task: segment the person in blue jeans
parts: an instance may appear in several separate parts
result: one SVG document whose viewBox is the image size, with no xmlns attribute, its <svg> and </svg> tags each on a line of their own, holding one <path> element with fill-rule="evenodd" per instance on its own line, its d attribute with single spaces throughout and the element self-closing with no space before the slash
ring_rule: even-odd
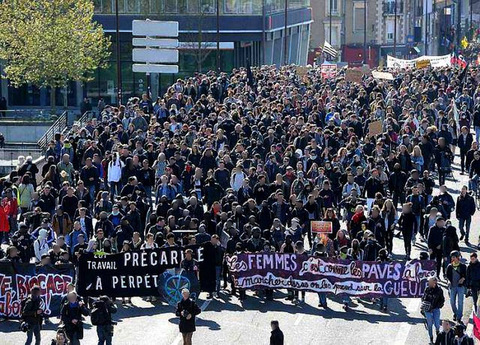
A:
<svg viewBox="0 0 480 345">
<path fill-rule="evenodd" d="M 449 282 L 449 288 L 450 302 L 452 310 L 454 314 L 453 317 L 454 321 L 462 322 L 464 297 L 465 297 L 465 288 L 467 269 L 466 265 L 460 261 L 460 251 L 452 251 L 450 255 L 451 263 L 447 267 L 446 275 Z"/>
<path fill-rule="evenodd" d="M 436 277 L 430 277 L 428 281 L 428 285 L 423 294 L 422 299 L 422 304 L 421 308 L 422 314 L 426 317 L 427 329 L 429 334 L 430 340 L 430 344 L 433 344 L 433 326 L 435 326 L 436 334 L 438 334 L 440 330 L 440 309 L 443 307 L 445 300 L 442 289 L 438 286 Z"/>
</svg>

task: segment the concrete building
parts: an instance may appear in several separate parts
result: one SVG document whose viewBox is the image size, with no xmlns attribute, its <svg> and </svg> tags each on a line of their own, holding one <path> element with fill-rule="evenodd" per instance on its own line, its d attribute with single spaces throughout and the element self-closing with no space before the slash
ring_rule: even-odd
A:
<svg viewBox="0 0 480 345">
<path fill-rule="evenodd" d="M 480 0 L 433 0 L 327 0 L 312 2 L 312 10 L 314 22 L 311 27 L 312 31 L 311 51 L 309 62 L 313 62 L 314 51 L 323 45 L 325 39 L 341 52 L 341 61 L 352 63 L 360 63 L 365 60 L 372 66 L 376 66 L 389 55 L 408 58 L 414 55 L 437 55 L 449 53 L 452 49 L 452 45 L 457 44 L 459 38 L 468 35 L 471 26 L 478 27 L 478 13 L 470 9 L 470 5 L 475 6 Z M 364 42 L 366 42 L 367 58 L 363 58 Z M 365 13 L 368 19 L 365 26 Z M 366 40 L 364 35 L 366 27 Z M 332 8 L 330 13 L 330 3 Z"/>
<path fill-rule="evenodd" d="M 312 21 L 310 0 L 287 0 L 287 27 L 285 31 L 285 0 L 118 0 L 121 53 L 122 89 L 125 102 L 128 98 L 146 91 L 146 74 L 132 72 L 132 36 L 131 32 L 132 20 L 136 19 L 167 20 L 179 22 L 180 37 L 179 74 L 151 75 L 151 90 L 154 97 L 159 94 L 178 77 L 190 76 L 199 71 L 205 72 L 216 68 L 217 7 L 219 3 L 219 12 L 220 70 L 229 71 L 235 67 L 246 66 L 247 59 L 254 65 L 291 63 L 306 65 Z M 94 105 L 101 96 L 106 103 L 117 104 L 116 91 L 118 86 L 116 79 L 116 67 L 115 0 L 94 0 L 96 14 L 93 18 L 103 25 L 105 32 L 111 36 L 112 50 L 108 68 L 96 71 L 94 81 L 84 84 L 71 82 L 68 89 L 68 104 L 77 107 L 85 96 L 89 97 Z M 27 106 L 48 107 L 50 102 L 49 89 L 40 89 L 32 85 L 26 85 L 16 89 L 9 86 L 8 81 L 2 80 L 0 95 L 7 97 L 10 106 Z M 57 99 L 60 106 L 63 101 L 63 90 L 58 90 Z M 284 44 L 286 38 L 287 46 L 286 50 Z"/>
</svg>

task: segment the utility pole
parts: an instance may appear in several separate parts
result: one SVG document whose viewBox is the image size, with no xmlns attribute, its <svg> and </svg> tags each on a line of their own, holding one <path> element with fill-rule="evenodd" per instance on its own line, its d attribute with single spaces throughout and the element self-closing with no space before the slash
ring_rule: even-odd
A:
<svg viewBox="0 0 480 345">
<path fill-rule="evenodd" d="M 219 0 L 216 0 L 216 68 L 217 72 L 221 72 L 220 55 L 220 27 L 219 29 L 220 23 L 220 4 Z"/>
<path fill-rule="evenodd" d="M 120 36 L 119 25 L 119 9 L 118 0 L 115 0 L 115 6 L 116 28 L 116 57 L 117 79 L 117 102 L 118 106 L 120 106 L 122 102 L 122 85 L 121 64 L 120 43 L 119 34 Z"/>
<path fill-rule="evenodd" d="M 397 37 L 397 0 L 395 0 L 394 3 L 394 40 L 393 53 L 394 57 L 396 57 L 396 53 Z"/>
<path fill-rule="evenodd" d="M 364 0 L 364 37 L 363 56 L 363 63 L 366 63 L 367 61 L 367 0 Z"/>
<path fill-rule="evenodd" d="M 287 40 L 288 20 L 288 0 L 285 0 L 284 19 L 285 19 L 284 26 L 284 65 L 287 65 L 288 63 L 288 49 L 287 44 L 288 40 Z"/>
<path fill-rule="evenodd" d="M 424 22 L 425 28 L 425 42 L 424 40 L 425 55 L 428 55 L 428 20 L 427 5 L 427 1 L 429 0 L 426 0 L 424 3 L 424 12 L 425 18 Z"/>
</svg>

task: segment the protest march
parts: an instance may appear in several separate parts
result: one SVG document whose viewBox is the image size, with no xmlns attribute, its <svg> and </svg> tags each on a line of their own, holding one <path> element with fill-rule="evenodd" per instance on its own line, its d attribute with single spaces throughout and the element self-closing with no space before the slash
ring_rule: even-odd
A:
<svg viewBox="0 0 480 345">
<path fill-rule="evenodd" d="M 42 164 L 38 166 L 28 157 L 1 184 L 0 231 L 2 243 L 0 270 L 0 317 L 19 320 L 29 339 L 39 336 L 43 320 L 60 318 L 60 327 L 73 344 L 80 344 L 86 319 L 100 329 L 99 337 L 112 340 L 115 311 L 133 307 L 132 298 L 141 298 L 143 304 L 167 305 L 179 317 L 181 334 L 193 334 L 190 320 L 203 311 L 196 303 L 203 300 L 220 301 L 225 296 L 242 303 L 289 303 L 302 309 L 307 295 L 318 299 L 318 312 L 339 304 L 346 315 L 354 315 L 361 300 L 388 316 L 400 299 L 418 300 L 428 339 L 433 343 L 447 329 L 440 326 L 441 318 L 465 328 L 464 300 L 472 298 L 475 312 L 480 288 L 480 264 L 477 259 L 478 238 L 472 235 L 480 199 L 478 179 L 480 175 L 480 74 L 477 67 L 452 65 L 449 58 L 427 56 L 428 63 L 390 58 L 386 69 L 370 72 L 327 64 L 308 68 L 265 66 L 234 69 L 230 72 L 208 72 L 178 80 L 157 100 L 144 93 L 119 106 L 104 104 L 50 142 Z M 453 190 L 446 185 L 461 175 L 466 179 Z M 454 316 L 441 314 L 445 303 L 449 303 Z"/>
</svg>

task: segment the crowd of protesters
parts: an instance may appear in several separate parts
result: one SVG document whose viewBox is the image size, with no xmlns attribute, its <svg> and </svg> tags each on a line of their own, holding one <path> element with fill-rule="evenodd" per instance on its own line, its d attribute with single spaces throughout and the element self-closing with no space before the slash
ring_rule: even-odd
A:
<svg viewBox="0 0 480 345">
<path fill-rule="evenodd" d="M 68 133 L 57 134 L 45 153 L 45 162 L 40 171 L 29 156 L 5 181 L 1 181 L 0 237 L 8 247 L 1 260 L 32 262 L 42 265 L 75 262 L 83 252 L 112 253 L 208 242 L 215 255 L 215 277 L 199 277 L 202 288 L 211 298 L 230 285 L 230 292 L 246 299 L 246 291 L 236 291 L 223 259 L 225 254 L 268 251 L 308 253 L 316 256 L 372 261 L 412 258 L 412 245 L 427 249 L 420 258 L 437 260 L 437 280 L 448 280 L 454 321 L 461 322 L 465 290 L 472 294 L 476 307 L 480 286 L 480 265 L 475 254 L 467 268 L 460 258 L 460 242 L 479 244 L 470 234 L 471 220 L 475 212 L 480 160 L 480 75 L 474 67 L 467 70 L 452 68 L 396 71 L 393 81 L 381 81 L 365 75 L 361 84 L 346 81 L 342 70 L 335 78 L 323 79 L 317 68 L 299 77 L 294 66 L 281 67 L 264 66 L 256 69 L 236 69 L 229 73 L 207 73 L 176 81 L 162 97 L 152 100 L 145 94 L 118 107 L 102 103 L 84 127 L 74 124 Z M 434 338 L 433 325 L 440 331 L 439 309 L 445 301 L 434 280 L 423 304 L 432 343 Z M 469 182 L 455 201 L 445 185 L 446 179 L 453 178 L 452 164 L 455 158 L 460 165 L 462 174 L 469 174 Z M 332 221 L 332 234 L 317 235 L 311 232 L 311 220 Z M 305 295 L 289 289 L 286 299 L 302 304 Z M 383 129 L 372 136 L 370 124 L 380 120 Z M 274 299 L 274 290 L 265 289 L 262 293 L 266 300 Z M 327 307 L 327 296 L 319 293 L 319 307 Z M 381 310 L 388 311 L 388 298 L 379 300 Z M 403 238 L 403 248 L 393 246 L 395 236 Z M 345 311 L 349 309 L 351 299 L 347 296 L 342 299 Z M 184 269 L 198 269 L 195 264 L 186 262 Z M 452 219 L 458 219 L 459 228 L 454 227 Z"/>
</svg>

